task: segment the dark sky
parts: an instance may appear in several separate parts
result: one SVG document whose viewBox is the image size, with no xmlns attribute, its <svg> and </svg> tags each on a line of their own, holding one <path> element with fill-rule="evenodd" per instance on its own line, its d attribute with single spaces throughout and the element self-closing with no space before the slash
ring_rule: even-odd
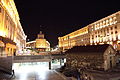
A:
<svg viewBox="0 0 120 80">
<path fill-rule="evenodd" d="M 58 38 L 59 36 L 63 36 L 67 34 L 83 27 L 89 24 L 107 16 L 120 10 L 120 0 L 77 0 L 79 1 L 73 0 L 54 0 L 56 1 L 50 0 L 14 0 L 19 13 L 21 23 L 26 35 L 27 35 L 27 38 L 31 40 L 35 40 L 39 31 L 43 31 L 44 35 L 45 33 L 45 38 L 50 42 L 51 46 L 54 46 L 58 44 Z"/>
</svg>

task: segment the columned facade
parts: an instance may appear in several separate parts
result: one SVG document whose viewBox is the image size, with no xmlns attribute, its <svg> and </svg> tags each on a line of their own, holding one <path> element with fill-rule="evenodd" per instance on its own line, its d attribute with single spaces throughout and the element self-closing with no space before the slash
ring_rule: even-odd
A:
<svg viewBox="0 0 120 80">
<path fill-rule="evenodd" d="M 120 43 L 120 12 L 116 12 L 118 13 L 115 13 L 98 21 L 95 22 L 89 25 L 90 37 L 90 43 L 91 45 L 96 44 L 94 45 L 101 44 L 109 44 L 113 45 L 114 48 L 118 50 L 119 48 L 120 50 L 120 45 L 119 47 Z"/>
<path fill-rule="evenodd" d="M 12 55 L 17 53 L 15 52 L 20 50 L 20 47 L 24 47 L 25 46 L 26 38 L 25 34 L 20 23 L 20 19 L 15 5 L 13 0 L 0 0 L 0 44 L 1 42 L 0 49 L 0 53 L 1 53 L 0 55 L 3 56 L 12 56 Z"/>
<path fill-rule="evenodd" d="M 95 22 L 88 25 L 87 26 L 73 32 L 62 37 L 57 38 L 59 39 L 59 43 L 58 43 L 60 48 L 61 48 L 62 51 L 66 51 L 64 50 L 69 49 L 74 46 L 92 45 L 105 44 L 109 44 L 113 45 L 113 46 L 116 50 L 120 50 L 120 11 L 118 12 L 117 12 L 109 16 Z"/>
<path fill-rule="evenodd" d="M 76 46 L 89 45 L 90 43 L 90 39 L 89 41 L 90 38 L 88 37 L 90 37 L 88 33 L 88 26 L 85 27 L 73 32 L 62 37 L 57 38 L 59 39 L 59 46 L 62 51 L 66 51 L 68 49 L 73 48 L 71 47 Z"/>
</svg>

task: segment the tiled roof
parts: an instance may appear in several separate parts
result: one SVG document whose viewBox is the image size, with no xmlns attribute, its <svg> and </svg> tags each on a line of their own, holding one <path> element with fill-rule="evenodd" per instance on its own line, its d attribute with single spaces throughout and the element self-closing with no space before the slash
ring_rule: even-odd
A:
<svg viewBox="0 0 120 80">
<path fill-rule="evenodd" d="M 103 44 L 105 45 L 96 45 L 82 46 L 76 46 L 72 48 L 65 52 L 66 53 L 104 53 L 104 51 L 111 45 L 107 44 Z"/>
</svg>

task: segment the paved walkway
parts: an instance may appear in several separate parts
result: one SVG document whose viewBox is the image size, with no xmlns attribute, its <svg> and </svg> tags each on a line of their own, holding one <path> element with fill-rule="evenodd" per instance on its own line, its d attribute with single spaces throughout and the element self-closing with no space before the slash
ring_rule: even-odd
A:
<svg viewBox="0 0 120 80">
<path fill-rule="evenodd" d="M 90 70 L 86 71 L 91 75 L 92 75 L 95 80 L 120 80 L 120 66 L 118 66 L 114 68 L 107 72 L 102 71 Z"/>
<path fill-rule="evenodd" d="M 14 68 L 15 72 L 15 77 L 11 80 L 64 80 L 64 78 L 55 71 L 53 70 L 48 70 L 50 69 L 46 66 L 47 64 L 46 62 L 45 64 L 37 65 L 31 64 L 27 64 L 29 65 L 24 64 L 20 66 L 21 65 L 17 65 L 17 66 L 18 67 Z"/>
<path fill-rule="evenodd" d="M 10 80 L 12 76 L 13 75 L 9 75 L 4 73 L 0 71 L 0 80 Z"/>
<path fill-rule="evenodd" d="M 11 79 L 14 80 L 64 80 L 64 78 L 57 74 L 55 71 L 51 70 L 45 70 L 47 71 L 43 70 L 45 71 L 41 71 L 35 72 L 37 71 L 31 72 L 21 72 L 21 74 L 17 73 L 15 75 L 15 79 Z"/>
</svg>

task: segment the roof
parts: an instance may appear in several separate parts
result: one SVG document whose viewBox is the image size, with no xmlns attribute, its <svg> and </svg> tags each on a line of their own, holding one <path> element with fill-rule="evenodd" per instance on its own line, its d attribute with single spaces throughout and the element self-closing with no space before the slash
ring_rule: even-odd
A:
<svg viewBox="0 0 120 80">
<path fill-rule="evenodd" d="M 17 44 L 12 40 L 11 40 L 8 38 L 0 36 L 0 40 L 4 43 L 7 44 L 5 43 L 9 43 L 15 45 Z"/>
<path fill-rule="evenodd" d="M 80 54 L 85 53 L 104 53 L 106 49 L 110 46 L 109 44 L 106 44 L 102 45 L 96 45 L 82 46 L 76 46 L 72 48 L 65 52 L 66 53 L 82 53 Z"/>
<path fill-rule="evenodd" d="M 37 41 L 28 41 L 30 42 L 26 42 L 26 44 L 35 43 Z"/>
</svg>

